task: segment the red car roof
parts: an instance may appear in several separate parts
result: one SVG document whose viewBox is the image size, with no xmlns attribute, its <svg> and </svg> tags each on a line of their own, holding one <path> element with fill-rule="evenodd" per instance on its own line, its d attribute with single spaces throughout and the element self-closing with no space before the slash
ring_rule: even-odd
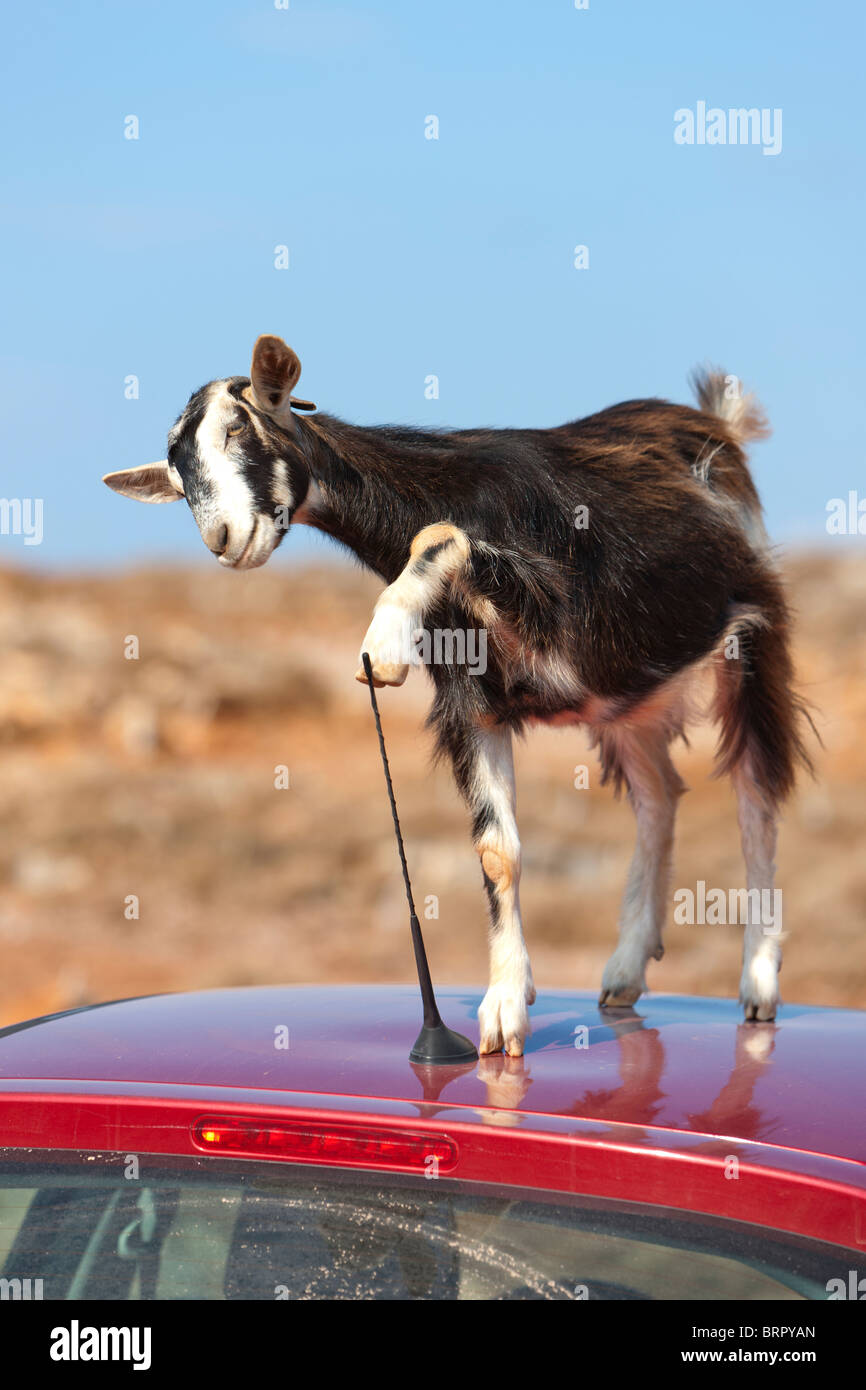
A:
<svg viewBox="0 0 866 1390">
<path fill-rule="evenodd" d="M 866 1162 L 866 1113 L 862 1104 L 866 1050 L 866 1013 L 786 1004 L 777 1024 L 744 1024 L 734 1001 L 659 995 L 646 996 L 633 1010 L 601 1013 L 590 993 L 544 991 L 531 1012 L 533 1031 L 524 1059 L 493 1056 L 461 1068 L 412 1066 L 407 1057 L 420 1025 L 420 1001 L 413 987 L 346 987 L 255 987 L 144 997 L 61 1014 L 0 1030 L 0 1090 L 95 1090 L 152 1095 L 179 1087 L 200 1089 L 204 1102 L 236 1093 L 297 1093 L 354 1099 L 352 1109 L 374 1108 L 366 1100 L 419 1104 L 427 1115 L 436 1107 L 507 1111 L 512 1125 L 522 1116 L 555 1116 L 672 1131 L 671 1136 L 713 1135 Z M 442 988 L 439 1005 L 447 1024 L 477 1039 L 478 991 Z"/>
</svg>

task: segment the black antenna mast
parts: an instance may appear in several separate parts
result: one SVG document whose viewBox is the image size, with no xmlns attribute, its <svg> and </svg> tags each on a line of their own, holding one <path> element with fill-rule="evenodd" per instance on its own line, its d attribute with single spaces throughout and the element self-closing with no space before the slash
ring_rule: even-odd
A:
<svg viewBox="0 0 866 1390">
<path fill-rule="evenodd" d="M 442 1020 L 436 1002 L 420 925 L 415 909 L 386 750 L 374 687 L 370 658 L 367 652 L 362 652 L 362 661 L 369 689 L 396 836 L 410 916 L 410 928 L 423 1006 L 423 1026 L 409 1055 L 410 1062 L 453 1065 L 472 1062 L 478 1059 L 477 1050 L 468 1038 L 449 1029 Z"/>
</svg>

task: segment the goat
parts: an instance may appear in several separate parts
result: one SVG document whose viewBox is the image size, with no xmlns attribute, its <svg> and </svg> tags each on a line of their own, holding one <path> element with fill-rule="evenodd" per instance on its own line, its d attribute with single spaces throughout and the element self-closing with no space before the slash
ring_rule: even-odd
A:
<svg viewBox="0 0 866 1390">
<path fill-rule="evenodd" d="M 637 841 L 620 915 L 618 944 L 603 973 L 600 1005 L 629 1007 L 642 995 L 649 958 L 660 959 L 677 801 L 684 789 L 668 748 L 697 712 L 695 691 L 703 674 L 714 678 L 710 713 L 721 727 L 717 770 L 731 775 L 749 886 L 740 999 L 749 1021 L 775 1018 L 781 953 L 778 932 L 765 931 L 754 901 L 772 890 L 778 812 L 793 786 L 797 765 L 810 766 L 802 735 L 803 704 L 793 691 L 787 607 L 742 446 L 768 432 L 760 407 L 716 370 L 695 374 L 698 409 L 655 399 L 632 400 L 550 429 L 431 430 L 356 426 L 321 412 L 291 394 L 301 372 L 298 356 L 279 338 L 263 335 L 254 346 L 250 376 L 214 381 L 194 393 L 169 435 L 167 460 L 110 474 L 103 481 L 124 496 L 155 503 L 186 497 L 205 543 L 223 566 L 243 570 L 264 564 L 294 521 L 332 536 L 386 583 L 364 640 L 377 686 L 404 682 L 420 632 L 483 630 L 488 644 L 484 664 L 428 664 L 435 692 L 429 723 L 468 806 L 489 905 L 490 979 L 479 1013 L 482 1051 L 522 1055 L 535 993 L 519 905 L 520 849 L 515 813 L 512 738 L 531 723 L 584 723 L 600 753 L 602 781 L 627 792 L 637 821 Z"/>
</svg>

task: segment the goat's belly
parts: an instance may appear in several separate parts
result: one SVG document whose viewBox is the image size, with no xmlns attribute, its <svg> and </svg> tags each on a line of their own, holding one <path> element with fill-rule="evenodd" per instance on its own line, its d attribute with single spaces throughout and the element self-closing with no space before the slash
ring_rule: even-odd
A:
<svg viewBox="0 0 866 1390">
<path fill-rule="evenodd" d="M 528 723 L 539 723 L 552 726 L 585 724 L 596 730 L 622 722 L 635 730 L 644 727 L 664 727 L 673 736 L 681 735 L 686 725 L 704 717 L 710 707 L 714 690 L 713 658 L 709 657 L 662 681 L 651 692 L 639 697 L 603 697 L 590 694 L 574 709 L 527 712 L 524 716 Z"/>
<path fill-rule="evenodd" d="M 553 713 L 536 712 L 527 715 L 527 722 L 534 725 L 545 725 L 551 727 L 573 726 L 593 722 L 579 710 L 564 710 Z"/>
<path fill-rule="evenodd" d="M 541 724 L 553 727 L 589 723 L 603 716 L 608 707 L 616 703 L 590 695 L 573 664 L 559 653 L 542 653 L 524 650 L 521 654 L 518 678 L 512 668 L 504 683 L 508 699 L 523 720 L 531 724 Z"/>
<path fill-rule="evenodd" d="M 619 717 L 622 712 L 622 701 L 588 695 L 573 707 L 548 711 L 541 709 L 528 712 L 525 717 L 529 723 L 557 727 L 580 725 L 596 725 L 608 723 Z"/>
</svg>

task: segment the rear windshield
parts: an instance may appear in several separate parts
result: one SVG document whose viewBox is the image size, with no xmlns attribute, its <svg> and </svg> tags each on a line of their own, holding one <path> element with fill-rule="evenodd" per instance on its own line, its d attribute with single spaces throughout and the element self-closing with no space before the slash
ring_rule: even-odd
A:
<svg viewBox="0 0 866 1390">
<path fill-rule="evenodd" d="M 252 1299 L 487 1300 L 828 1299 L 833 1283 L 857 1269 L 858 1253 L 714 1218 L 688 1216 L 664 1209 L 448 1181 L 266 1163 L 103 1154 L 30 1155 L 0 1150 L 0 1299 L 217 1300 Z"/>
</svg>

